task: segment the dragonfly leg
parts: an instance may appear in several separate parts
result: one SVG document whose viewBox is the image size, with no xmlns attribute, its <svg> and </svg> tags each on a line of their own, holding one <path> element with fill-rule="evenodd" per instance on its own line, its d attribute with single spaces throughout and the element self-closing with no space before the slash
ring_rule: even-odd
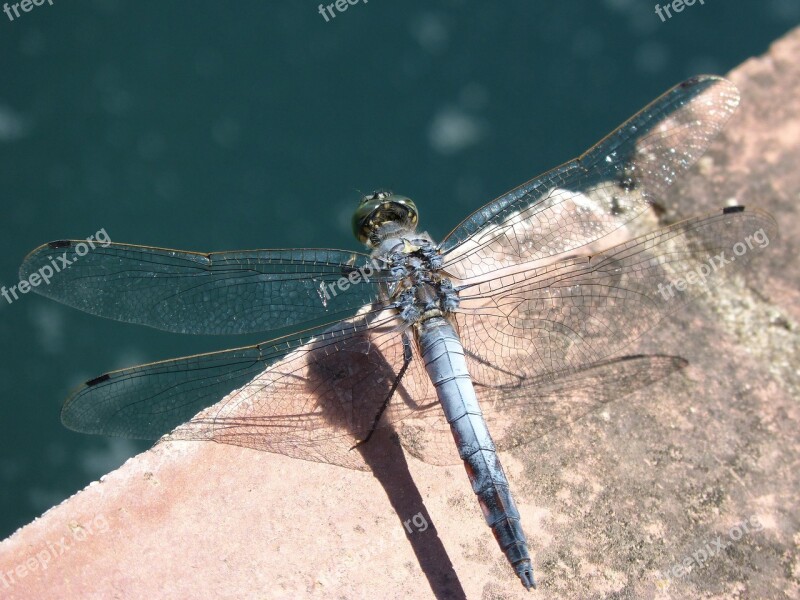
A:
<svg viewBox="0 0 800 600">
<path fill-rule="evenodd" d="M 374 419 L 367 436 L 362 440 L 359 441 L 349 449 L 353 450 L 367 443 L 375 431 L 382 416 L 388 406 L 391 399 L 399 385 L 412 360 L 412 353 L 410 341 L 405 333 L 403 335 L 404 363 L 398 373 L 386 398 L 382 404 Z"/>
</svg>

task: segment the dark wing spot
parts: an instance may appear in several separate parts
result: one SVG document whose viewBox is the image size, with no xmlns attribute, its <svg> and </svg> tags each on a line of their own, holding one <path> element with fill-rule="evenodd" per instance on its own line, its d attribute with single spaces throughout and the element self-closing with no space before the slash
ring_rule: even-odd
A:
<svg viewBox="0 0 800 600">
<path fill-rule="evenodd" d="M 745 208 L 744 206 L 730 206 L 732 207 L 727 207 L 723 208 L 723 214 L 728 214 L 739 213 L 744 212 Z"/>
<path fill-rule="evenodd" d="M 697 76 L 693 76 L 680 84 L 681 89 L 682 88 L 688 88 L 692 87 L 696 85 L 700 82 L 701 78 L 701 77 Z"/>
<path fill-rule="evenodd" d="M 110 375 L 106 373 L 91 380 L 87 381 L 85 385 L 88 387 L 90 387 L 108 380 L 110 379 Z"/>
</svg>

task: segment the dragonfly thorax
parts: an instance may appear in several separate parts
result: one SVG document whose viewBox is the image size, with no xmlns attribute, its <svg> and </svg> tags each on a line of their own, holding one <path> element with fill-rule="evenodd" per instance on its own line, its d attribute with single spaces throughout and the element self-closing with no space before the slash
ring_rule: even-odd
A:
<svg viewBox="0 0 800 600">
<path fill-rule="evenodd" d="M 414 233 L 410 237 L 392 237 L 384 240 L 373 256 L 388 266 L 394 281 L 389 290 L 390 296 L 395 302 L 394 306 L 407 323 L 414 324 L 435 316 L 444 316 L 456 308 L 459 302 L 458 295 L 451 282 L 442 272 L 442 258 L 438 248 L 426 233 Z"/>
</svg>

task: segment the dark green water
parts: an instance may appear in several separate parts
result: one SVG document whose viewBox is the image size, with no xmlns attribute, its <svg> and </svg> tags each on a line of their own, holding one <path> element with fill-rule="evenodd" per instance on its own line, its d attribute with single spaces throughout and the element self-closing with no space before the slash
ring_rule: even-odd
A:
<svg viewBox="0 0 800 600">
<path fill-rule="evenodd" d="M 662 23 L 650 1 L 618 0 L 572 2 L 372 0 L 355 5 L 328 23 L 313 2 L 186 2 L 53 0 L 11 21 L 0 12 L 0 180 L 2 187 L 0 285 L 16 285 L 18 264 L 30 249 L 55 238 L 85 238 L 103 227 L 114 241 L 202 250 L 296 246 L 357 247 L 349 232 L 349 217 L 360 191 L 384 186 L 416 199 L 425 226 L 437 239 L 480 204 L 539 173 L 576 155 L 672 84 L 699 72 L 725 73 L 800 22 L 800 5 L 794 0 L 705 0 Z M 104 371 L 141 362 L 226 347 L 257 339 L 188 338 L 94 318 L 29 293 L 10 305 L 0 297 L 0 539 L 148 445 L 73 434 L 59 424 L 59 405 L 73 386 Z"/>
</svg>

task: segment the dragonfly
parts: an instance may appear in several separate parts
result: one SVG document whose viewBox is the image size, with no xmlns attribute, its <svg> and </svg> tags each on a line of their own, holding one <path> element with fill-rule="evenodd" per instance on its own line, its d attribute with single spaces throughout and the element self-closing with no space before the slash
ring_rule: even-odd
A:
<svg viewBox="0 0 800 600">
<path fill-rule="evenodd" d="M 419 213 L 412 199 L 384 190 L 364 195 L 353 215 L 353 232 L 366 250 L 276 249 L 200 253 L 110 242 L 88 250 L 81 240 L 61 240 L 40 246 L 25 258 L 19 272 L 24 279 L 61 257 L 68 266 L 35 292 L 91 314 L 183 334 L 246 334 L 271 331 L 268 342 L 111 371 L 84 383 L 64 402 L 61 417 L 67 427 L 82 432 L 142 439 L 207 440 L 360 470 L 368 468 L 360 451 L 379 428 L 392 428 L 408 454 L 436 465 L 463 463 L 485 518 L 507 560 L 527 590 L 537 585 L 519 511 L 498 454 L 573 422 L 593 409 L 681 369 L 687 361 L 666 355 L 618 357 L 623 349 L 670 315 L 747 267 L 777 233 L 776 222 L 768 213 L 738 205 L 663 226 L 637 226 L 662 210 L 666 191 L 700 158 L 737 108 L 740 96 L 734 84 L 715 76 L 696 76 L 670 89 L 582 155 L 523 184 L 473 212 L 438 243 L 418 228 Z"/>
</svg>

